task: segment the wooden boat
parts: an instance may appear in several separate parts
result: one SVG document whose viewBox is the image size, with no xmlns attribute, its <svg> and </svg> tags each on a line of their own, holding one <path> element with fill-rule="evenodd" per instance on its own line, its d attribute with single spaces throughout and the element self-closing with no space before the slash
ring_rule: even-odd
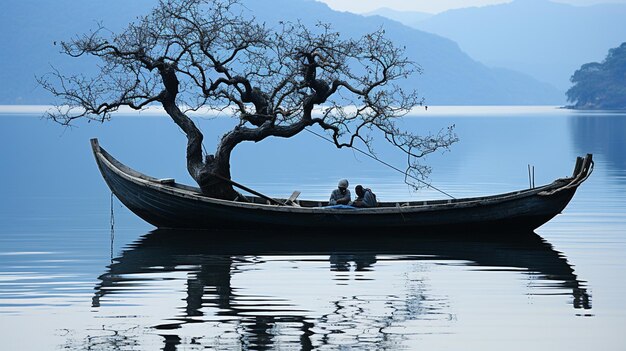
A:
<svg viewBox="0 0 626 351">
<path fill-rule="evenodd" d="M 295 200 L 293 206 L 276 205 L 287 201 L 279 198 L 272 202 L 262 197 L 248 197 L 252 202 L 240 202 L 211 198 L 203 195 L 199 188 L 177 183 L 170 179 L 157 179 L 138 172 L 122 164 L 100 147 L 97 139 L 92 139 L 92 148 L 99 168 L 107 184 L 118 199 L 129 209 L 147 222 L 159 228 L 212 229 L 220 228 L 288 229 L 340 229 L 363 230 L 382 229 L 407 230 L 411 232 L 456 231 L 479 230 L 483 231 L 504 230 L 517 232 L 534 230 L 560 213 L 570 201 L 579 186 L 589 177 L 593 170 L 592 154 L 577 158 L 573 176 L 556 180 L 550 184 L 514 192 L 482 197 L 426 201 L 392 202 L 381 202 L 377 208 L 357 209 L 338 209 L 325 207 L 327 202 Z"/>
</svg>

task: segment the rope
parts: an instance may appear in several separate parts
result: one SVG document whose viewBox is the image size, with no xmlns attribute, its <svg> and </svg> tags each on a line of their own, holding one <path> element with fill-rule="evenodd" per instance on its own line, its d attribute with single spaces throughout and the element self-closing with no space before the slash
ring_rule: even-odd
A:
<svg viewBox="0 0 626 351">
<path fill-rule="evenodd" d="M 358 148 L 354 146 L 350 146 L 351 148 L 360 153 L 386 166 L 398 172 L 403 174 L 407 177 L 417 181 L 423 184 L 427 187 L 437 191 L 453 199 L 457 199 L 456 198 L 442 190 L 441 190 L 434 186 L 420 179 L 415 177 L 388 163 L 369 153 Z M 331 143 L 336 144 L 332 140 L 326 137 L 307 128 L 305 128 L 306 131 Z"/>
<path fill-rule="evenodd" d="M 110 253 L 111 263 L 113 262 L 114 244 L 115 231 L 114 227 L 115 223 L 114 212 L 114 195 L 115 194 L 111 193 L 110 210 Z"/>
</svg>

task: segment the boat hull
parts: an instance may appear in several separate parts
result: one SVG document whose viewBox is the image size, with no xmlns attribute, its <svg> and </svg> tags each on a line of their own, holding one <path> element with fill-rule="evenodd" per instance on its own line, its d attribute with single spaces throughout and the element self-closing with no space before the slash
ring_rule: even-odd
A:
<svg viewBox="0 0 626 351">
<path fill-rule="evenodd" d="M 401 206 L 401 205 L 370 209 L 331 209 L 322 207 L 312 208 L 243 203 L 208 198 L 188 190 L 165 186 L 135 171 L 129 172 L 120 164 L 98 146 L 93 147 L 99 167 L 106 182 L 114 194 L 127 208 L 147 222 L 159 228 L 216 229 L 297 229 L 344 230 L 348 232 L 373 229 L 400 229 L 404 232 L 469 231 L 531 231 L 550 220 L 565 208 L 575 193 L 577 186 L 565 187 L 573 178 L 560 180 L 548 186 L 498 196 L 442 201 L 425 202 L 421 205 Z"/>
</svg>

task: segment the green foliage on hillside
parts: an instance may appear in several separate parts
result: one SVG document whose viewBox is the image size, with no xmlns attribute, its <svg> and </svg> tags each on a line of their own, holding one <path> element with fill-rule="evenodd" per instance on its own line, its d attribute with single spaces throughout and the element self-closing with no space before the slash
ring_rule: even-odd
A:
<svg viewBox="0 0 626 351">
<path fill-rule="evenodd" d="M 580 109 L 626 109 L 626 42 L 616 48 L 610 49 L 606 59 L 601 63 L 593 62 L 582 65 L 574 74 L 570 79 L 574 85 L 566 92 L 568 101 L 572 102 L 571 108 Z"/>
</svg>

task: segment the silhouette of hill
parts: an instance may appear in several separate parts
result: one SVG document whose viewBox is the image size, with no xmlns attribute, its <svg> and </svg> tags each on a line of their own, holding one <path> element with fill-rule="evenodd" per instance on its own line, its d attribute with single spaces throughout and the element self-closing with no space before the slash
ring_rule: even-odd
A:
<svg viewBox="0 0 626 351">
<path fill-rule="evenodd" d="M 572 108 L 581 109 L 595 109 L 626 110 L 626 42 L 617 47 L 610 49 L 608 54 L 604 61 L 600 63 L 594 62 L 585 64 L 573 74 L 571 80 L 574 85 L 567 91 L 568 101 L 573 102 Z"/>
<path fill-rule="evenodd" d="M 424 74 L 404 83 L 406 87 L 416 88 L 427 100 L 427 104 L 486 105 L 531 104 L 562 104 L 565 96 L 548 84 L 540 83 L 531 77 L 508 70 L 492 69 L 472 59 L 458 48 L 456 43 L 436 35 L 413 29 L 397 22 L 376 16 L 366 17 L 345 12 L 334 11 L 324 4 L 311 0 L 244 0 L 246 5 L 257 19 L 272 25 L 282 20 L 293 21 L 301 18 L 304 23 L 312 25 L 319 21 L 328 22 L 345 35 L 354 36 L 373 31 L 383 26 L 388 36 L 399 45 L 406 46 L 408 56 L 424 68 Z M 4 70 L 0 71 L 0 104 L 47 104 L 52 102 L 51 96 L 38 87 L 34 77 L 51 71 L 51 64 L 63 70 L 70 68 L 89 74 L 98 69 L 93 59 L 71 59 L 58 54 L 59 48 L 52 45 L 94 28 L 99 20 L 112 31 L 119 30 L 139 15 L 146 13 L 155 4 L 156 0 L 136 0 L 132 1 L 112 0 L 106 2 L 67 0 L 44 2 L 33 0 L 6 3 L 0 17 L 0 44 L 4 48 L 0 53 L 0 59 L 4 64 Z"/>
<path fill-rule="evenodd" d="M 604 4 L 589 6 L 575 6 L 543 0 L 516 0 L 512 2 L 498 5 L 451 10 L 433 16 L 414 24 L 408 21 L 404 23 L 426 31 L 440 35 L 455 41 L 473 58 L 489 66 L 501 67 L 526 73 L 541 81 L 548 82 L 564 92 L 570 87 L 569 79 L 573 72 L 583 64 L 603 56 L 609 48 L 618 46 L 626 37 L 626 4 Z"/>
<path fill-rule="evenodd" d="M 433 16 L 433 14 L 429 13 L 414 11 L 400 11 L 389 8 L 384 7 L 362 14 L 365 16 L 381 16 L 404 24 L 411 27 L 417 27 L 420 22 L 425 20 Z"/>
</svg>

